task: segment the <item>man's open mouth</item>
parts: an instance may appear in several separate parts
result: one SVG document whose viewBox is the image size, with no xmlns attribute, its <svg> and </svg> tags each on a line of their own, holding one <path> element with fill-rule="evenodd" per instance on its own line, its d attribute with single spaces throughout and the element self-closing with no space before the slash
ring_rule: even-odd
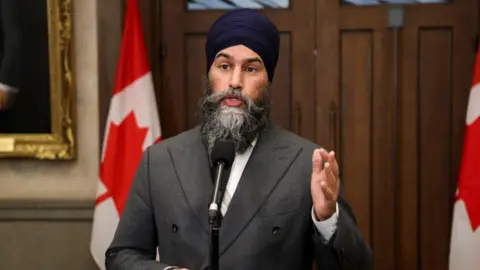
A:
<svg viewBox="0 0 480 270">
<path fill-rule="evenodd" d="M 243 99 L 237 96 L 232 95 L 228 95 L 223 98 L 222 103 L 226 105 L 226 106 L 233 107 L 238 107 L 242 105 L 243 103 Z"/>
</svg>

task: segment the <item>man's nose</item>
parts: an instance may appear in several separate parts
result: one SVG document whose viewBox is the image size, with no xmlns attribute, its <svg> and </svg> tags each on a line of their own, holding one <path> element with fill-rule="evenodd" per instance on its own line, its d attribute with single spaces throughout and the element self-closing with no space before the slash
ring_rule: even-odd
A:
<svg viewBox="0 0 480 270">
<path fill-rule="evenodd" d="M 232 73 L 231 79 L 229 84 L 230 88 L 238 89 L 242 89 L 243 87 L 242 77 L 242 73 L 241 68 L 235 68 Z"/>
</svg>

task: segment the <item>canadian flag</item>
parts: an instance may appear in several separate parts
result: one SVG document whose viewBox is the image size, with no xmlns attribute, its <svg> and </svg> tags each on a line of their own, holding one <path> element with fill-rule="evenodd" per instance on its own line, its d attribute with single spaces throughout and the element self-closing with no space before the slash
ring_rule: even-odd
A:
<svg viewBox="0 0 480 270">
<path fill-rule="evenodd" d="M 476 270 L 480 269 L 480 53 L 477 56 L 473 79 L 471 92 L 469 98 L 466 119 L 466 128 L 465 132 L 463 153 L 454 208 L 450 249 L 449 270 Z"/>
<path fill-rule="evenodd" d="M 128 195 L 136 170 L 145 149 L 149 146 L 161 140 L 161 130 L 154 92 L 151 72 L 149 68 L 143 32 L 136 0 L 128 0 L 120 56 L 117 69 L 115 85 L 110 105 L 104 136 L 104 141 L 101 158 L 100 175 L 98 183 L 91 238 L 90 249 L 92 256 L 100 269 L 105 269 L 105 252 L 112 240 Z"/>
</svg>

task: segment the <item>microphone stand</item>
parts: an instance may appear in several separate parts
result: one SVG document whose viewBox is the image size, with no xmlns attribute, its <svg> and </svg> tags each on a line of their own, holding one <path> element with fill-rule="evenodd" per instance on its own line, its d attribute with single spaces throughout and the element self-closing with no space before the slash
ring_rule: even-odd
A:
<svg viewBox="0 0 480 270">
<path fill-rule="evenodd" d="M 209 208 L 210 239 L 209 253 L 210 257 L 210 270 L 219 270 L 219 232 L 222 222 L 221 206 L 223 199 L 223 182 L 224 175 L 225 163 L 219 162 L 217 165 L 216 171 L 214 191 L 212 201 Z"/>
</svg>

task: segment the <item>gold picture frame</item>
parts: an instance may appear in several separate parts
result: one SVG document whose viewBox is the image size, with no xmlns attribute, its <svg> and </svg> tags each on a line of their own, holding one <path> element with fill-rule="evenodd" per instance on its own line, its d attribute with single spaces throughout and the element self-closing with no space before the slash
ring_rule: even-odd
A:
<svg viewBox="0 0 480 270">
<path fill-rule="evenodd" d="M 50 99 L 51 133 L 0 134 L 0 158 L 29 158 L 45 160 L 70 160 L 74 159 L 76 155 L 75 134 L 75 94 L 73 73 L 72 40 L 73 35 L 72 18 L 73 14 L 72 9 L 73 0 L 34 0 L 37 1 L 46 1 L 47 11 L 48 39 L 48 48 Z"/>
</svg>

